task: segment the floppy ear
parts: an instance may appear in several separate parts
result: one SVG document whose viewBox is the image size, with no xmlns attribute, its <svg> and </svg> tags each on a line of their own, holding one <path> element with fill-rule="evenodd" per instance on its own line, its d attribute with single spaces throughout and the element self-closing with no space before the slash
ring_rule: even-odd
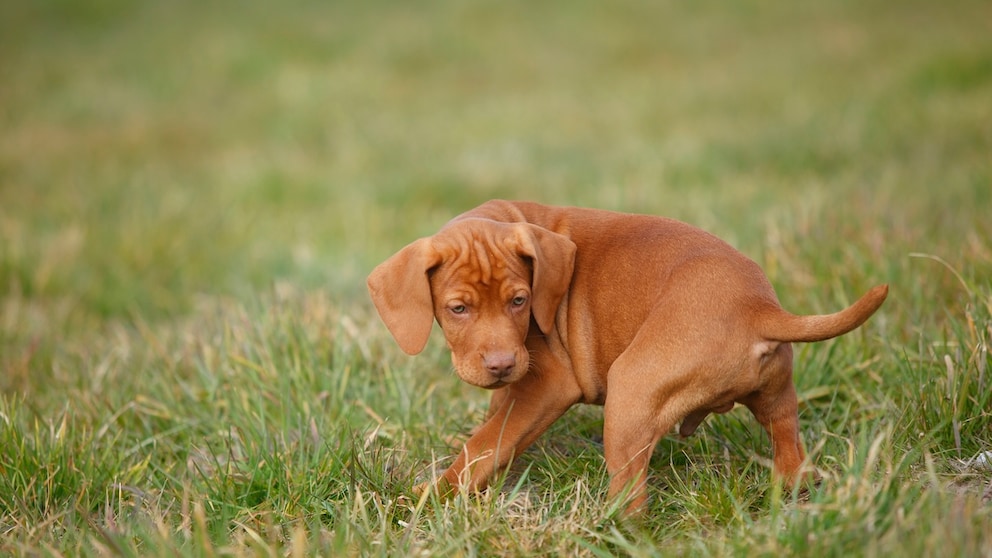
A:
<svg viewBox="0 0 992 558">
<path fill-rule="evenodd" d="M 518 254 L 531 258 L 533 266 L 532 289 L 532 312 L 539 327 L 546 335 L 553 329 L 557 310 L 570 285 L 574 268 L 574 260 L 577 247 L 568 237 L 531 224 L 521 223 L 517 228 Z"/>
<path fill-rule="evenodd" d="M 371 298 L 381 318 L 403 351 L 411 355 L 421 352 L 427 343 L 434 320 L 433 304 L 427 272 L 441 262 L 440 255 L 433 247 L 430 238 L 422 238 L 405 247 L 375 268 L 368 277 L 367 284 Z"/>
</svg>

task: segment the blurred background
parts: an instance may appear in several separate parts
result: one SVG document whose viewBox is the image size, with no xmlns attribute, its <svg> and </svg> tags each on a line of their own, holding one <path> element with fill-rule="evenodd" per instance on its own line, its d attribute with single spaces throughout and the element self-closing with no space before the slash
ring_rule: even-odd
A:
<svg viewBox="0 0 992 558">
<path fill-rule="evenodd" d="M 0 350 L 7 365 L 38 341 L 77 337 L 115 320 L 161 320 L 187 315 L 204 296 L 249 299 L 279 284 L 304 291 L 322 290 L 343 301 L 364 301 L 364 277 L 370 268 L 407 242 L 434 231 L 451 217 L 491 197 L 516 198 L 667 215 L 692 222 L 725 238 L 764 265 L 778 288 L 803 311 L 821 309 L 802 299 L 805 288 L 845 294 L 885 279 L 937 302 L 954 303 L 955 276 L 907 257 L 911 251 L 937 255 L 968 280 L 990 276 L 992 176 L 992 4 L 982 1 L 693 2 L 624 0 L 616 2 L 566 1 L 209 1 L 48 0 L 1 3 L 0 12 Z"/>
</svg>

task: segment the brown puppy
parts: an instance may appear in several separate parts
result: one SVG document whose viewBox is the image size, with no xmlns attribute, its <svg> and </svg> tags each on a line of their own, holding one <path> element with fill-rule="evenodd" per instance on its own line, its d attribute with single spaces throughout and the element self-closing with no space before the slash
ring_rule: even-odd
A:
<svg viewBox="0 0 992 558">
<path fill-rule="evenodd" d="M 575 403 L 605 405 L 604 446 L 612 498 L 629 490 L 628 512 L 638 509 L 645 502 L 647 468 L 654 445 L 680 421 L 680 434 L 689 436 L 710 412 L 728 412 L 738 402 L 748 407 L 773 440 L 774 472 L 789 483 L 798 478 L 805 455 L 800 442 L 790 343 L 826 340 L 858 327 L 877 310 L 887 296 L 887 285 L 877 286 L 844 311 L 824 316 L 796 316 L 783 310 L 761 268 L 723 241 L 690 225 L 664 218 L 522 202 L 490 201 L 454 219 L 433 236 L 413 242 L 372 271 L 367 285 L 379 314 L 403 350 L 414 355 L 425 347 L 435 318 L 441 326 L 459 376 L 468 383 L 494 390 L 487 420 L 474 433 L 441 480 L 452 488 L 483 489 L 493 474 L 520 453 Z"/>
</svg>

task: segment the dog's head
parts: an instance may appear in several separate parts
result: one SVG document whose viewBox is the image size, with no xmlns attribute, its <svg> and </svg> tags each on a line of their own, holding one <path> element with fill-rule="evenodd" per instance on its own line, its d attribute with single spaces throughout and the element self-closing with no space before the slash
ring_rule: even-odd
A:
<svg viewBox="0 0 992 558">
<path fill-rule="evenodd" d="M 420 353 L 426 344 L 435 318 L 442 328 L 459 376 L 470 384 L 493 389 L 515 382 L 525 375 L 529 366 L 529 356 L 525 344 L 532 317 L 545 335 L 553 330 L 558 308 L 571 282 L 576 246 L 567 237 L 528 223 L 505 223 L 485 219 L 467 218 L 454 221 L 433 236 L 415 241 L 375 268 L 368 278 L 368 288 L 379 314 L 402 349 L 410 355 Z"/>
</svg>

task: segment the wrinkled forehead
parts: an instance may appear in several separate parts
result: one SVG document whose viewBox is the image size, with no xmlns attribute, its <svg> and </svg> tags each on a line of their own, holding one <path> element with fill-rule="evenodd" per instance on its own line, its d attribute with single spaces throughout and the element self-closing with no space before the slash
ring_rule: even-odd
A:
<svg viewBox="0 0 992 558">
<path fill-rule="evenodd" d="M 452 278 L 474 284 L 489 285 L 504 282 L 509 279 L 516 278 L 529 282 L 531 272 L 529 265 L 518 253 L 518 241 L 514 230 L 511 225 L 478 219 L 472 219 L 450 224 L 433 237 L 434 248 L 442 254 L 442 263 L 435 271 L 435 275 L 438 279 L 445 280 Z"/>
</svg>

